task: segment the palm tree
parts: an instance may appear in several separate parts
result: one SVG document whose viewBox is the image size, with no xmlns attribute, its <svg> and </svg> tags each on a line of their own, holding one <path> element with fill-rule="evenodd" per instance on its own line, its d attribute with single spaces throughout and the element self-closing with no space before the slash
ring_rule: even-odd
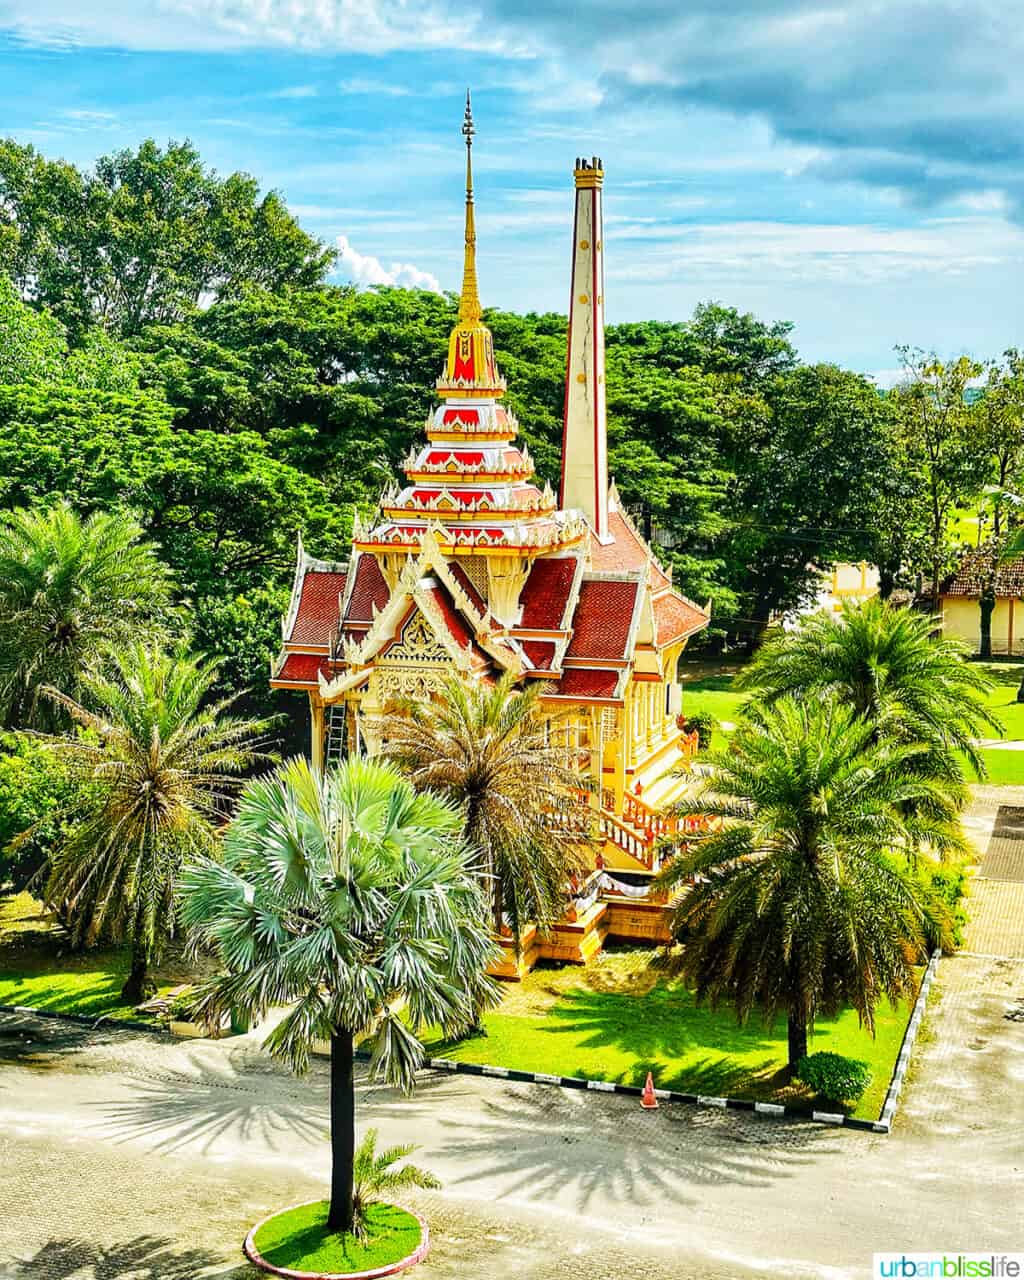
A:
<svg viewBox="0 0 1024 1280">
<path fill-rule="evenodd" d="M 224 841 L 223 859 L 203 858 L 185 872 L 180 886 L 181 920 L 196 942 L 216 949 L 227 972 L 198 987 L 197 1012 L 213 1022 L 232 1008 L 261 1019 L 272 1005 L 291 1006 L 266 1039 L 267 1049 L 302 1073 L 315 1040 L 330 1040 L 332 1174 L 329 1228 L 344 1232 L 353 1230 L 354 1119 L 353 1054 L 358 1037 L 373 1044 L 372 1068 L 386 1079 L 409 1089 L 422 1058 L 421 1030 L 434 1025 L 447 1035 L 460 1034 L 477 1007 L 497 1003 L 497 989 L 484 973 L 492 952 L 486 921 L 486 904 L 459 838 L 461 818 L 456 808 L 429 792 L 418 792 L 391 766 L 354 757 L 321 779 L 304 760 L 294 760 L 246 787 Z"/>
<path fill-rule="evenodd" d="M 393 1168 L 399 1160 L 404 1160 L 417 1149 L 411 1144 L 404 1144 L 376 1152 L 378 1131 L 372 1127 L 366 1133 L 354 1157 L 353 1201 L 353 1234 L 362 1239 L 367 1237 L 367 1210 L 374 1204 L 379 1202 L 382 1195 L 409 1186 L 414 1186 L 426 1189 L 437 1189 L 442 1185 L 434 1175 L 414 1165 L 404 1164 L 399 1168 Z"/>
<path fill-rule="evenodd" d="M 769 640 L 737 680 L 737 685 L 768 701 L 788 696 L 815 700 L 832 693 L 847 703 L 879 733 L 900 742 L 917 742 L 928 748 L 915 759 L 914 767 L 946 780 L 966 798 L 964 773 L 958 753 L 965 755 L 980 778 L 985 776 L 984 761 L 974 742 L 987 729 L 1000 731 L 1000 723 L 984 702 L 992 682 L 983 669 L 965 662 L 966 650 L 959 642 L 935 636 L 935 619 L 874 599 L 860 605 L 845 602 L 838 617 L 822 612 L 808 619 L 798 630 Z"/>
<path fill-rule="evenodd" d="M 124 514 L 97 513 L 83 520 L 66 502 L 59 502 L 48 510 L 15 510 L 0 518 L 0 722 L 11 727 L 56 728 L 59 712 L 39 694 L 45 682 L 77 697 L 80 675 L 106 648 L 119 648 L 141 637 L 157 637 L 170 608 L 171 576 L 144 540 L 140 524 Z"/>
<path fill-rule="evenodd" d="M 81 789 L 83 811 L 67 837 L 53 850 L 45 898 L 69 920 L 76 944 L 105 935 L 132 942 L 131 968 L 120 997 L 127 1003 L 139 1003 L 151 988 L 147 973 L 174 929 L 173 897 L 181 866 L 188 857 L 214 849 L 226 798 L 238 785 L 238 776 L 267 757 L 263 749 L 270 722 L 227 715 L 233 698 L 208 702 L 218 664 L 136 643 L 109 655 L 106 674 L 94 670 L 81 676 L 82 702 L 47 686 L 43 691 L 87 732 L 48 739 L 53 751 L 68 767 L 72 777 L 88 785 Z"/>
<path fill-rule="evenodd" d="M 563 915 L 567 881 L 582 866 L 579 849 L 587 840 L 588 808 L 580 793 L 581 779 L 565 764 L 564 753 L 550 742 L 550 732 L 538 709 L 543 687 L 535 683 L 517 689 L 508 673 L 492 685 L 466 685 L 453 676 L 446 682 L 438 697 L 430 701 L 404 701 L 380 723 L 383 754 L 400 766 L 416 787 L 433 789 L 458 804 L 464 815 L 463 837 L 478 856 L 477 868 L 490 886 L 495 930 L 500 933 L 505 916 L 517 945 L 522 927 L 532 921 L 545 928 Z"/>
<path fill-rule="evenodd" d="M 914 966 L 924 960 L 931 946 L 947 941 L 948 921 L 943 907 L 925 896 L 912 864 L 923 843 L 942 853 L 964 849 L 964 839 L 944 784 L 915 771 L 912 758 L 923 748 L 876 739 L 871 724 L 834 699 L 800 702 L 785 697 L 767 707 L 754 706 L 726 749 L 711 758 L 711 769 L 696 800 L 687 800 L 687 810 L 719 820 L 661 873 L 660 882 L 676 892 L 672 931 L 683 947 L 670 962 L 691 983 L 698 999 L 732 1003 L 742 1023 L 756 1007 L 769 1024 L 780 1010 L 788 1015 L 788 1067 L 793 1071 L 807 1050 L 807 1034 L 816 1019 L 852 1005 L 873 1033 L 875 1007 L 884 995 L 893 1001 L 914 991 Z"/>
</svg>

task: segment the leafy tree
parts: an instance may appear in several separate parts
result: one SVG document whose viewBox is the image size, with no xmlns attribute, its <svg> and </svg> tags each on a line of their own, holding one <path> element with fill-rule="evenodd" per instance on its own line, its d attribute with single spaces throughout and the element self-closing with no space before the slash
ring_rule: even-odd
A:
<svg viewBox="0 0 1024 1280">
<path fill-rule="evenodd" d="M 773 612 L 807 603 L 818 586 L 821 571 L 841 559 L 860 559 L 871 546 L 872 518 L 891 477 L 889 409 L 869 380 L 831 365 L 802 366 L 777 377 L 761 391 L 768 413 L 746 415 L 736 447 L 737 491 L 733 501 L 739 512 L 729 543 L 730 564 L 750 617 L 764 624 Z"/>
<path fill-rule="evenodd" d="M 686 810 L 721 821 L 698 837 L 660 873 L 659 883 L 675 892 L 671 928 L 682 949 L 671 954 L 671 966 L 691 983 L 698 1000 L 731 1003 L 742 1023 L 756 1010 L 769 1025 L 779 1011 L 788 1017 L 788 1068 L 792 1074 L 806 1054 L 815 1021 L 852 1006 L 873 1033 L 877 1004 L 914 995 L 914 968 L 948 932 L 946 911 L 913 874 L 913 855 L 925 841 L 941 851 L 965 847 L 945 786 L 921 775 L 914 758 L 922 748 L 876 738 L 872 724 L 832 697 L 799 702 L 785 697 L 767 707 L 753 706 L 726 749 L 715 755 L 702 793 Z M 891 855 L 895 847 L 912 856 L 897 862 Z"/>
<path fill-rule="evenodd" d="M 8 278 L 0 274 L 0 385 L 47 380 L 59 374 L 66 354 L 66 342 L 62 327 L 49 313 L 36 311 L 24 303 Z"/>
<path fill-rule="evenodd" d="M 227 715 L 233 698 L 209 701 L 216 676 L 216 664 L 136 642 L 111 653 L 108 676 L 94 671 L 80 677 L 81 701 L 51 687 L 45 692 L 88 732 L 52 738 L 49 747 L 76 780 L 87 784 L 77 824 L 52 852 L 46 900 L 68 915 L 75 942 L 91 942 L 103 935 L 132 943 L 131 969 L 120 996 L 125 1003 L 138 1004 L 152 987 L 148 971 L 174 930 L 174 894 L 184 861 L 216 849 L 216 827 L 239 777 L 266 756 L 262 749 L 268 722 Z"/>
<path fill-rule="evenodd" d="M 354 1157 L 353 1172 L 353 1216 L 352 1233 L 359 1239 L 367 1238 L 367 1211 L 374 1203 L 379 1203 L 383 1195 L 411 1186 L 436 1190 L 442 1185 L 435 1176 L 414 1165 L 404 1164 L 398 1169 L 393 1168 L 399 1161 L 405 1159 L 417 1149 L 413 1144 L 398 1145 L 378 1153 L 376 1147 L 378 1132 L 374 1127 L 367 1132 Z"/>
<path fill-rule="evenodd" d="M 0 143 L 0 254 L 15 284 L 56 316 L 77 339 L 95 322 L 124 333 L 137 332 L 148 324 L 172 322 L 192 313 L 206 295 L 229 296 L 249 283 L 271 288 L 319 283 L 334 260 L 334 253 L 301 230 L 274 191 L 260 196 L 256 180 L 238 172 L 223 179 L 204 167 L 192 143 L 169 143 L 165 150 L 149 139 L 134 152 L 125 150 L 101 157 L 89 173 L 62 161 L 50 162 L 32 148 L 8 140 Z"/>
<path fill-rule="evenodd" d="M 65 836 L 73 822 L 73 814 L 80 805 L 79 787 L 40 741 L 23 734 L 0 734 L 0 892 L 20 892 L 30 887 L 45 867 L 51 848 Z"/>
<path fill-rule="evenodd" d="M 462 837 L 477 856 L 476 867 L 489 886 L 495 930 L 500 932 L 507 915 L 517 946 L 522 928 L 532 920 L 545 929 L 563 914 L 567 881 L 581 865 L 578 850 L 585 838 L 587 807 L 579 797 L 579 778 L 567 765 L 564 752 L 550 741 L 545 719 L 540 712 L 541 685 L 536 682 L 517 688 L 506 673 L 495 685 L 466 687 L 458 678 L 449 678 L 439 696 L 429 701 L 403 700 L 379 724 L 383 754 L 402 768 L 415 786 L 436 791 L 459 806 L 464 816 Z M 552 820 L 559 812 L 567 815 L 565 823 Z"/>
<path fill-rule="evenodd" d="M 989 362 L 983 394 L 977 405 L 976 415 L 983 443 L 991 458 L 993 466 L 992 478 L 998 491 L 1021 487 L 1021 471 L 1024 464 L 1024 353 L 1011 347 L 1004 354 L 1002 362 Z M 993 514 L 993 535 L 997 539 L 1004 533 L 1001 509 L 997 507 Z"/>
<path fill-rule="evenodd" d="M 83 671 L 98 660 L 108 647 L 124 645 L 144 634 L 158 635 L 169 611 L 171 579 L 135 521 L 122 515 L 97 513 L 83 520 L 62 501 L 47 510 L 17 510 L 0 518 L 0 714 L 5 725 L 52 728 L 59 718 L 39 696 L 44 684 L 57 684 L 71 696 L 77 696 Z"/>
<path fill-rule="evenodd" d="M 973 741 L 987 728 L 999 730 L 999 722 L 984 701 L 992 681 L 982 668 L 967 663 L 964 648 L 956 641 L 935 636 L 933 618 L 874 599 L 860 605 L 845 602 L 839 616 L 823 612 L 808 618 L 798 630 L 772 637 L 737 678 L 737 686 L 771 702 L 790 696 L 810 704 L 830 695 L 841 699 L 879 737 L 920 745 L 923 750 L 913 763 L 930 776 L 944 781 L 951 799 L 962 805 L 966 799 L 961 753 L 983 777 L 985 764 Z"/>
<path fill-rule="evenodd" d="M 952 547 L 949 535 L 950 516 L 955 507 L 979 491 L 987 477 L 988 461 L 983 450 L 978 450 L 975 425 L 978 414 L 966 395 L 971 382 L 982 374 L 984 366 L 964 356 L 945 364 L 922 350 L 899 346 L 898 352 L 908 379 L 890 395 L 906 437 L 920 461 L 926 489 L 929 552 L 927 566 L 930 579 L 931 601 L 937 604 L 940 581 L 951 560 Z"/>
<path fill-rule="evenodd" d="M 328 1229 L 352 1232 L 355 1162 L 353 1056 L 357 1038 L 373 1045 L 373 1071 L 408 1090 L 422 1058 L 421 1030 L 432 1025 L 457 1035 L 480 1005 L 497 1002 L 497 991 L 484 972 L 490 956 L 485 903 L 459 840 L 460 816 L 452 806 L 426 791 L 418 793 L 394 769 L 355 757 L 321 779 L 303 759 L 289 762 L 272 775 L 248 784 L 224 841 L 223 858 L 202 858 L 185 872 L 180 891 L 182 921 L 197 943 L 217 950 L 227 972 L 201 985 L 196 1008 L 213 1021 L 229 1009 L 241 1009 L 257 1020 L 274 1004 L 290 1008 L 266 1039 L 268 1050 L 302 1073 L 315 1040 L 330 1040 L 332 1176 Z"/>
</svg>

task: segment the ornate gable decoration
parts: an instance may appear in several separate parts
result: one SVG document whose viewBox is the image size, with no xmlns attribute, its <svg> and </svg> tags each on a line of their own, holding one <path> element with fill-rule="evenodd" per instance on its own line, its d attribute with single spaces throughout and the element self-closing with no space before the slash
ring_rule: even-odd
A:
<svg viewBox="0 0 1024 1280">
<path fill-rule="evenodd" d="M 394 643 L 384 649 L 377 658 L 377 665 L 451 666 L 451 655 L 421 611 L 416 609 Z"/>
</svg>

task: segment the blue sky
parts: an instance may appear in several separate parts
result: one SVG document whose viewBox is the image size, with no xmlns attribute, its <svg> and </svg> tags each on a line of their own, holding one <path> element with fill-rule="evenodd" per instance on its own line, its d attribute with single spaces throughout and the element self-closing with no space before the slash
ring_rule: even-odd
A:
<svg viewBox="0 0 1024 1280">
<path fill-rule="evenodd" d="M 305 227 L 344 249 L 337 277 L 457 289 L 461 260 L 462 95 L 473 86 L 481 285 L 485 303 L 524 311 L 566 308 L 573 160 L 577 154 L 601 154 L 605 167 L 608 320 L 685 318 L 700 299 L 716 298 L 769 319 L 791 319 L 805 358 L 835 360 L 889 380 L 897 341 L 984 357 L 1023 342 L 1021 298 L 1024 281 L 1024 56 L 1020 0 L 651 0 L 482 0 L 461 4 L 383 0 L 0 0 L 0 116 L 2 132 L 80 164 L 145 137 L 191 139 L 218 170 L 244 169 L 281 191 Z"/>
</svg>

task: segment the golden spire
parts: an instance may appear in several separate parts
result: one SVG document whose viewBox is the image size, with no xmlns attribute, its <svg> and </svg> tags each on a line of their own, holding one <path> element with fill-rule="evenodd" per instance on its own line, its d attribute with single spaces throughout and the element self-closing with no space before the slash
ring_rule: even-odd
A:
<svg viewBox="0 0 1024 1280">
<path fill-rule="evenodd" d="M 471 156 L 472 141 L 475 130 L 472 115 L 470 92 L 467 88 L 465 112 L 462 131 L 467 147 L 464 274 L 459 309 L 459 320 L 461 324 L 474 325 L 481 320 L 482 310 L 479 298 L 476 270 L 476 244 Z"/>
</svg>

